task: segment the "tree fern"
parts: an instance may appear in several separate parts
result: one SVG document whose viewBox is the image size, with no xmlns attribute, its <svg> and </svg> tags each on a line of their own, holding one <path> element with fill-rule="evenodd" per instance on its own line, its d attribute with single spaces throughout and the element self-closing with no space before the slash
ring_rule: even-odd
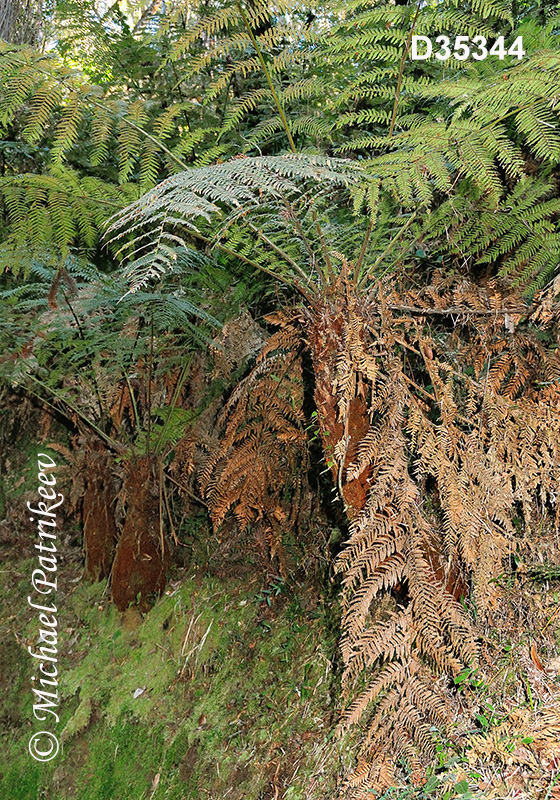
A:
<svg viewBox="0 0 560 800">
<path fill-rule="evenodd" d="M 507 209 L 511 184 L 524 179 L 528 154 L 542 164 L 542 177 L 558 156 L 557 107 L 558 63 L 556 21 L 544 27 L 527 20 L 514 30 L 526 43 L 527 56 L 522 61 L 512 58 L 481 61 L 411 62 L 406 53 L 411 32 L 432 35 L 434 31 L 449 34 L 513 35 L 514 24 L 508 4 L 482 1 L 467 12 L 459 5 L 450 2 L 432 7 L 389 6 L 362 2 L 328 9 L 329 17 L 318 14 L 309 26 L 296 6 L 287 17 L 283 6 L 271 12 L 261 33 L 261 7 L 245 9 L 245 26 L 231 7 L 213 16 L 193 18 L 192 27 L 178 44 L 174 55 L 187 70 L 199 68 L 187 55 L 187 48 L 197 40 L 205 41 L 204 64 L 212 64 L 217 76 L 208 93 L 231 90 L 231 80 L 238 74 L 238 89 L 224 121 L 224 136 L 257 111 L 262 118 L 246 135 L 247 146 L 280 148 L 286 139 L 286 123 L 299 144 L 351 156 L 361 153 L 372 177 L 397 214 L 423 206 L 438 206 L 441 196 L 466 181 L 494 205 Z M 530 290 L 546 281 L 551 274 L 543 256 L 534 252 L 520 269 Z M 258 70 L 260 57 L 265 59 L 270 85 L 247 80 Z M 423 215 L 423 240 L 430 239 L 431 218 Z M 406 238 L 412 247 L 411 235 L 419 235 L 416 226 Z"/>
<path fill-rule="evenodd" d="M 554 187 L 549 181 L 527 178 L 516 185 L 503 204 L 492 207 L 485 198 L 457 197 L 441 206 L 433 218 L 433 234 L 446 232 L 446 251 L 461 259 L 467 268 L 476 269 L 490 264 L 500 275 L 508 278 L 515 285 L 527 286 L 533 291 L 553 276 L 560 262 L 560 231 L 556 220 L 560 211 L 560 199 L 555 196 Z M 455 217 L 455 222 L 449 226 L 450 215 Z"/>
<path fill-rule="evenodd" d="M 48 304 L 80 305 L 78 315 L 43 319 L 47 340 L 33 343 L 25 378 L 49 386 L 59 402 L 72 402 L 74 373 L 86 384 L 81 415 L 101 415 L 139 448 L 148 448 L 153 412 L 131 385 L 131 368 L 146 362 L 148 318 L 163 342 L 157 353 L 162 372 L 183 354 L 165 338 L 207 312 L 182 292 L 197 284 L 196 266 L 236 261 L 286 283 L 302 303 L 290 318 L 290 346 L 307 345 L 312 358 L 315 410 L 327 465 L 349 526 L 349 541 L 336 562 L 342 576 L 344 689 L 349 693 L 342 726 L 364 724 L 361 761 L 346 786 L 354 797 L 367 797 L 391 784 L 402 759 L 416 776 L 433 748 L 432 725 L 446 726 L 452 716 L 438 674 L 448 683 L 477 658 L 476 631 L 458 599 L 471 593 L 482 620 L 500 593 L 496 582 L 514 548 L 519 508 L 530 531 L 536 507 L 554 502 L 558 469 L 557 364 L 530 329 L 538 314 L 550 321 L 555 313 L 551 301 L 532 308 L 514 288 L 535 289 L 554 275 L 558 261 L 558 61 L 556 22 L 539 31 L 531 22 L 517 29 L 530 43 L 527 59 L 466 64 L 412 63 L 407 50 L 413 33 L 483 33 L 489 38 L 514 31 L 509 9 L 492 0 L 476 0 L 468 12 L 459 3 L 390 7 L 366 1 L 330 7 L 311 19 L 299 5 L 284 3 L 272 9 L 239 1 L 208 17 L 199 8 L 183 32 L 184 8 L 171 11 L 159 33 L 173 43 L 160 74 L 180 73 L 174 85 L 189 92 L 162 109 L 154 98 L 106 92 L 102 81 L 88 83 L 63 63 L 10 50 L 5 53 L 6 124 L 19 124 L 30 142 L 41 143 L 41 121 L 51 121 L 49 175 L 31 175 L 28 194 L 11 174 L 5 184 L 15 243 L 55 242 L 60 264 L 49 266 Z M 200 483 L 218 525 L 231 510 L 245 526 L 266 509 L 273 546 L 279 545 L 276 499 L 283 483 L 276 467 L 281 460 L 288 471 L 300 462 L 302 411 L 289 406 L 276 381 L 257 367 L 227 405 L 223 441 L 205 467 Z M 61 283 L 63 258 L 72 247 L 94 247 L 98 224 L 88 227 L 83 194 L 92 178 L 118 208 L 109 228 L 110 243 L 128 260 L 120 274 L 94 285 L 104 302 L 79 285 L 75 302 Z M 77 174 L 74 150 L 91 124 L 93 176 Z M 123 194 L 149 190 L 122 211 Z M 268 154 L 224 160 L 237 149 Z M 388 604 L 387 620 L 376 616 L 382 595 Z M 56 104 L 44 96 L 47 86 L 57 87 Z M 119 380 L 111 380 L 112 360 L 119 363 Z M 201 126 L 190 125 L 194 107 Z M 76 220 L 65 214 L 65 196 Z M 23 79 L 13 70 L 19 57 Z M 62 363 L 66 376 L 50 368 Z"/>
</svg>

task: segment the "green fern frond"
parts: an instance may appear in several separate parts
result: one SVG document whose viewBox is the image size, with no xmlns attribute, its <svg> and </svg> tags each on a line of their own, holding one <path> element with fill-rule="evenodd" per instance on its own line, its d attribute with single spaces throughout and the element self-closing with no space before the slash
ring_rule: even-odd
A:
<svg viewBox="0 0 560 800">
<path fill-rule="evenodd" d="M 201 222 L 223 217 L 222 227 L 211 239 L 213 246 L 223 246 L 233 225 L 252 225 L 250 229 L 272 254 L 285 258 L 290 266 L 306 275 L 289 253 L 296 240 L 304 251 L 309 244 L 303 227 L 298 231 L 290 211 L 290 201 L 307 202 L 306 194 L 312 191 L 312 204 L 321 204 L 323 196 L 337 187 L 347 189 L 359 182 L 360 170 L 358 166 L 346 161 L 316 156 L 288 156 L 243 158 L 178 174 L 160 184 L 114 218 L 108 231 L 113 241 L 134 235 L 124 246 L 124 251 L 131 253 L 133 260 L 128 271 L 132 292 L 144 285 L 150 277 L 157 277 L 173 267 L 174 256 L 173 247 L 187 247 L 181 236 L 170 232 L 176 226 L 209 240 L 201 231 Z M 309 221 L 309 233 L 313 229 Z"/>
</svg>

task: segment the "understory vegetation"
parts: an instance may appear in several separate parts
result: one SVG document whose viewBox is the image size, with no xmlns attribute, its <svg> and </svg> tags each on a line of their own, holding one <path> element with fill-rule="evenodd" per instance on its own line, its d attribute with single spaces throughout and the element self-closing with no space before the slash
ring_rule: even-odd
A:
<svg viewBox="0 0 560 800">
<path fill-rule="evenodd" d="M 15 798 L 298 798 L 535 798 L 560 798 L 560 542 L 560 303 L 560 10 L 555 2 L 329 2 L 318 9 L 295 0 L 152 4 L 55 0 L 46 7 L 13 3 L 0 28 L 0 506 L 3 564 L 5 731 L 1 792 Z M 23 734 L 29 729 L 32 622 L 26 600 L 34 534 L 26 510 L 37 452 L 51 452 L 65 500 L 60 552 L 62 756 L 47 766 L 30 763 Z M 480 60 L 411 60 L 412 35 L 484 36 L 492 52 L 521 36 L 524 50 Z"/>
</svg>

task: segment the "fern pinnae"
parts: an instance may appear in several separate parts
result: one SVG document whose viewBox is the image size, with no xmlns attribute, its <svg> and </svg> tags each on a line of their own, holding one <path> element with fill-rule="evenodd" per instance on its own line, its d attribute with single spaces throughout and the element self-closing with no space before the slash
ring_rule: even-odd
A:
<svg viewBox="0 0 560 800">
<path fill-rule="evenodd" d="M 382 693 L 395 684 L 403 683 L 409 672 L 409 667 L 397 662 L 392 662 L 383 667 L 367 689 L 362 692 L 348 707 L 344 712 L 341 720 L 339 724 L 341 730 L 345 730 L 359 722 L 366 711 L 379 697 Z"/>
</svg>

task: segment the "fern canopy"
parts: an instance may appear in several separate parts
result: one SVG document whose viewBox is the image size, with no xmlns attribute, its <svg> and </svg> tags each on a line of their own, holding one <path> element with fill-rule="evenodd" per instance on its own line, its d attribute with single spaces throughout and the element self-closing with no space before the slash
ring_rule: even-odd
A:
<svg viewBox="0 0 560 800">
<path fill-rule="evenodd" d="M 90 0 L 57 1 L 48 20 L 61 28 L 41 49 L 28 43 L 0 42 L 0 305 L 1 377 L 66 414 L 70 424 L 95 438 L 127 462 L 123 486 L 141 496 L 140 474 L 160 506 L 148 505 L 164 570 L 164 505 L 173 535 L 173 513 L 163 487 L 165 469 L 175 488 L 197 493 L 216 529 L 226 521 L 255 530 L 285 575 L 284 527 L 302 531 L 311 515 L 309 406 L 349 538 L 335 561 L 342 583 L 342 686 L 347 701 L 341 727 L 364 726 L 360 763 L 346 785 L 349 797 L 361 800 L 394 785 L 401 765 L 420 776 L 433 752 L 435 727 L 453 734 L 452 682 L 477 662 L 479 625 L 490 623 L 504 561 L 515 557 L 521 525 L 529 538 L 545 518 L 558 537 L 559 395 L 557 276 L 560 257 L 560 69 L 558 8 L 520 8 L 498 0 L 404 4 L 370 0 L 332 1 L 313 11 L 297 0 L 233 1 L 108 8 Z M 196 404 L 185 389 L 193 355 L 204 343 L 219 351 L 213 332 L 242 304 L 277 328 L 273 334 L 239 324 L 229 342 L 251 331 L 263 350 L 243 349 L 208 393 L 206 428 L 195 428 Z M 478 60 L 411 60 L 410 46 L 413 35 L 523 38 L 525 54 Z M 144 546 L 129 523 L 132 553 Z M 198 383 L 212 380 L 198 363 Z M 479 616 L 469 615 L 469 596 Z"/>
</svg>

